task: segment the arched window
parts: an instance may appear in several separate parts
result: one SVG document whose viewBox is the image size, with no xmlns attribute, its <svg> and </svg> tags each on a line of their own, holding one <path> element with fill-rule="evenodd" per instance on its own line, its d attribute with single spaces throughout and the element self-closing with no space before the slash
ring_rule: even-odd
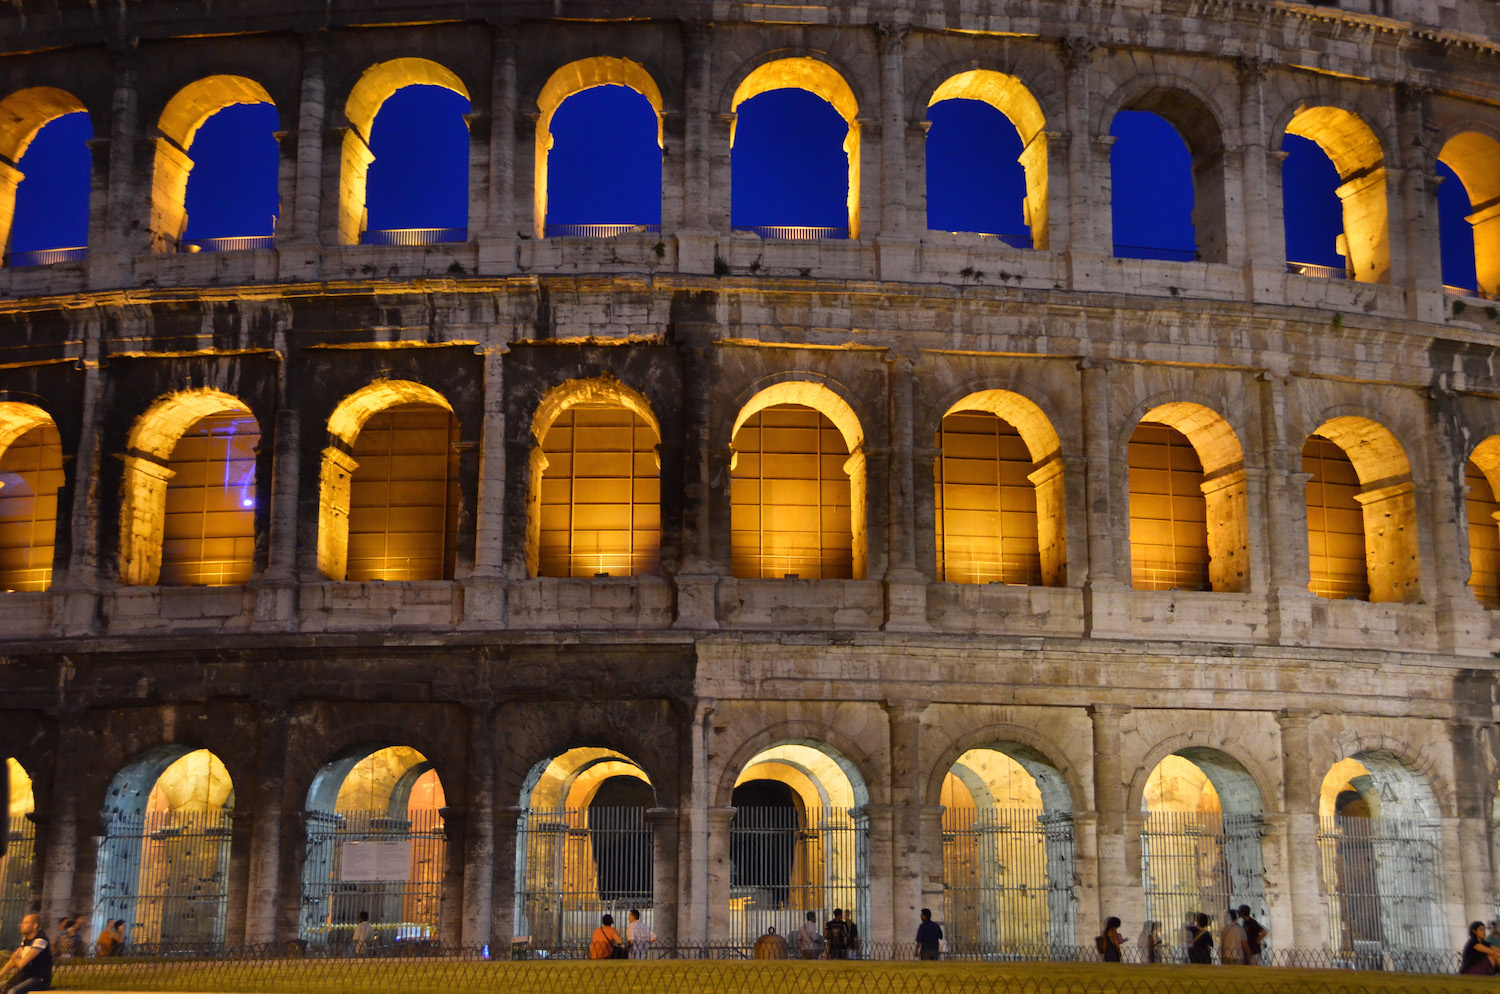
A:
<svg viewBox="0 0 1500 994">
<path fill-rule="evenodd" d="M 814 383 L 789 380 L 762 391 L 739 413 L 733 434 L 731 480 L 731 526 L 732 574 L 739 578 L 862 579 L 865 568 L 863 435 L 851 408 L 827 387 Z"/>
<path fill-rule="evenodd" d="M 926 154 L 928 229 L 990 234 L 1015 247 L 1047 248 L 1048 184 L 1045 119 L 1034 97 L 1017 78 L 989 70 L 971 70 L 951 77 L 935 90 L 929 103 Z"/>
<path fill-rule="evenodd" d="M 1477 601 L 1484 607 L 1490 609 L 1500 608 L 1500 525 L 1500 506 L 1492 480 L 1500 480 L 1500 436 L 1490 436 L 1477 446 L 1465 466 L 1466 501 L 1470 562 L 1469 584 Z"/>
<path fill-rule="evenodd" d="M 458 424 L 446 399 L 428 387 L 409 381 L 379 381 L 344 399 L 329 420 L 330 444 L 323 454 L 319 542 L 319 567 L 330 579 L 360 582 L 376 580 L 403 581 L 452 579 L 455 558 L 459 499 L 457 469 Z"/>
<path fill-rule="evenodd" d="M 1335 249 L 1349 278 L 1362 282 L 1381 283 L 1389 281 L 1390 257 L 1386 176 L 1380 142 L 1368 125 L 1345 109 L 1324 106 L 1299 109 L 1286 128 L 1286 135 L 1312 141 L 1332 165 L 1339 181 L 1334 192 L 1341 203 Z M 1331 204 L 1325 193 L 1309 185 L 1327 171 L 1306 147 L 1285 139 L 1282 149 L 1289 154 L 1283 169 L 1283 212 L 1285 220 L 1289 271 L 1302 275 L 1338 277 L 1338 269 L 1296 257 L 1301 252 L 1324 253 L 1328 250 L 1317 227 L 1305 231 L 1304 221 L 1325 217 Z M 1293 159 L 1293 155 L 1310 159 L 1311 178 Z M 1316 238 L 1308 249 L 1309 233 Z"/>
<path fill-rule="evenodd" d="M 859 238 L 860 146 L 856 99 L 846 81 L 827 64 L 806 58 L 789 58 L 766 63 L 749 74 L 735 92 L 730 109 L 737 115 L 731 131 L 732 157 L 732 226 L 753 229 L 764 238 Z"/>
<path fill-rule="evenodd" d="M 1413 484 L 1408 461 L 1399 443 L 1388 430 L 1364 417 L 1342 416 L 1328 421 L 1308 438 L 1303 449 L 1304 472 L 1308 473 L 1307 503 L 1311 590 L 1321 597 L 1363 599 L 1379 602 L 1416 602 L 1420 597 Z"/>
<path fill-rule="evenodd" d="M 559 577 L 630 576 L 653 572 L 658 566 L 660 543 L 660 472 L 658 455 L 659 429 L 648 403 L 639 394 L 610 379 L 564 383 L 544 398 L 534 423 L 540 440 L 533 459 L 537 512 L 535 552 L 527 557 L 534 562 L 534 575 Z"/>
<path fill-rule="evenodd" d="M 939 452 L 934 468 L 936 524 L 936 576 L 940 581 L 970 583 L 1004 583 L 1053 586 L 1062 584 L 1066 563 L 1063 481 L 1058 436 L 1044 413 L 1032 402 L 1010 391 L 990 390 L 973 394 L 955 403 L 944 416 L 936 440 Z"/>
<path fill-rule="evenodd" d="M 61 440 L 56 426 L 45 412 L 34 406 L 12 402 L 0 404 L 0 591 L 43 591 L 51 584 L 57 523 L 57 496 L 63 480 Z"/>
<path fill-rule="evenodd" d="M 256 485 L 256 456 L 260 435 L 257 421 L 243 402 L 216 389 L 197 389 L 162 398 L 137 420 L 130 434 L 121 511 L 121 579 L 131 585 L 218 585 L 246 583 L 253 571 Z"/>
<path fill-rule="evenodd" d="M 1500 140 L 1474 132 L 1465 132 L 1455 136 L 1446 143 L 1439 154 L 1438 172 L 1448 180 L 1438 187 L 1442 236 L 1444 283 L 1467 290 L 1477 290 L 1490 297 L 1500 296 Z"/>
<path fill-rule="evenodd" d="M 368 67 L 352 89 L 344 110 L 349 126 L 343 142 L 339 235 L 341 244 L 415 245 L 468 240 L 468 130 L 463 115 L 469 111 L 469 91 L 457 75 L 433 61 L 417 58 L 399 58 Z"/>
<path fill-rule="evenodd" d="M 1132 586 L 1142 590 L 1210 590 L 1206 508 L 1202 489 L 1203 469 L 1195 451 L 1184 434 L 1166 425 L 1143 421 L 1136 426 L 1129 443 L 1128 458 L 1130 481 L 1130 540 L 1132 556 Z"/>
<path fill-rule="evenodd" d="M 99 840 L 92 935 L 98 936 L 110 920 L 125 919 L 132 945 L 148 948 L 161 947 L 185 951 L 212 950 L 225 944 L 235 788 L 222 762 L 209 750 L 170 745 L 150 749 L 122 770 L 111 783 L 102 817 L 105 832 Z"/>
<path fill-rule="evenodd" d="M 598 57 L 574 62 L 556 71 L 543 88 L 538 100 L 541 117 L 537 121 L 535 194 L 538 236 L 607 237 L 643 228 L 660 230 L 662 190 L 662 99 L 656 84 L 640 65 L 625 59 Z M 607 160 L 609 169 L 598 167 Z"/>
<path fill-rule="evenodd" d="M 235 249 L 268 247 L 273 215 L 277 210 L 278 154 L 274 134 L 279 121 L 269 93 L 259 82 L 240 76 L 222 75 L 203 78 L 182 89 L 169 100 L 158 120 L 151 205 L 152 251 L 161 252 Z M 193 230 L 197 240 L 192 246 L 184 242 L 191 223 L 188 212 L 188 190 L 195 163 L 190 154 L 200 131 L 211 118 L 236 105 L 255 105 L 255 109 L 233 112 L 210 128 L 209 174 L 194 185 L 194 202 L 207 214 Z M 258 230 L 224 230 L 223 225 L 254 225 Z"/>
<path fill-rule="evenodd" d="M 10 787 L 7 812 L 9 833 L 0 866 L 0 929 L 18 930 L 21 919 L 30 911 L 32 896 L 32 880 L 35 867 L 36 845 L 36 823 L 29 817 L 35 810 L 32 780 L 20 763 L 15 758 L 5 758 Z"/>
<path fill-rule="evenodd" d="M 1166 119 L 1154 113 L 1126 110 L 1116 114 L 1111 124 L 1111 134 L 1115 139 L 1110 156 L 1113 253 L 1116 257 L 1189 261 L 1199 257 L 1193 218 L 1196 201 L 1192 178 L 1192 157 L 1184 140 Z"/>
<path fill-rule="evenodd" d="M 6 266 L 39 265 L 81 259 L 86 253 L 91 187 L 91 155 L 86 143 L 93 135 L 91 122 L 80 101 L 65 91 L 49 87 L 37 87 L 14 92 L 0 101 L 0 247 L 4 252 Z"/>
</svg>

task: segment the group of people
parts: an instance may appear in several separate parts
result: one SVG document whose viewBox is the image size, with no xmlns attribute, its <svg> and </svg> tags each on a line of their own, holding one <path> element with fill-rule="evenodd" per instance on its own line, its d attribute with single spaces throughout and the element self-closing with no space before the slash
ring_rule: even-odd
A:
<svg viewBox="0 0 1500 994">
<path fill-rule="evenodd" d="M 642 920 L 638 909 L 630 909 L 626 933 L 623 937 L 614 927 L 614 917 L 610 914 L 603 915 L 599 926 L 592 935 L 588 954 L 590 959 L 648 959 L 651 945 L 658 937 Z"/>
<path fill-rule="evenodd" d="M 1219 962 L 1224 965 L 1262 965 L 1262 954 L 1268 930 L 1254 918 L 1248 905 L 1227 909 L 1227 921 L 1219 936 Z M 1209 915 L 1200 912 L 1190 915 L 1184 927 L 1188 962 L 1194 964 L 1212 964 L 1215 940 Z M 1096 947 L 1104 962 L 1123 962 L 1123 945 L 1129 941 L 1120 935 L 1121 919 L 1109 916 L 1103 932 L 1096 938 Z M 1147 921 L 1138 940 L 1142 961 L 1146 963 L 1166 962 L 1159 922 Z"/>
</svg>

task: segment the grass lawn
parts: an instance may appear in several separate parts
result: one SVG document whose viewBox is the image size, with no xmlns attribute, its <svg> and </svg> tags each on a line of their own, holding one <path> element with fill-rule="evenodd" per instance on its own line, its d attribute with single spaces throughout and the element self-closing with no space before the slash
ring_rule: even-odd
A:
<svg viewBox="0 0 1500 994">
<path fill-rule="evenodd" d="M 418 959 L 276 959 L 237 961 L 96 961 L 58 966 L 56 989 L 109 991 L 236 992 L 243 994 L 364 994 L 371 991 L 398 994 L 698 994 L 979 994 L 996 991 L 1018 994 L 1198 994 L 1282 994 L 1287 991 L 1314 994 L 1442 994 L 1461 991 L 1500 992 L 1500 978 L 1421 975 L 1361 971 L 1046 963 L 983 964 L 964 962 L 930 963 L 683 961 L 629 962 L 532 961 L 523 963 Z"/>
</svg>

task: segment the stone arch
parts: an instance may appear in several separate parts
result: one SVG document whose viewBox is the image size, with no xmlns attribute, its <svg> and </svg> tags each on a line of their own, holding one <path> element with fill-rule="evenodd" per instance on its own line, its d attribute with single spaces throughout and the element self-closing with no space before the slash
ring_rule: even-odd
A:
<svg viewBox="0 0 1500 994">
<path fill-rule="evenodd" d="M 1421 600 L 1415 492 L 1411 467 L 1402 444 L 1389 429 L 1364 415 L 1342 414 L 1329 418 L 1310 434 L 1334 444 L 1348 457 L 1361 486 L 1355 498 L 1362 510 L 1367 572 L 1371 601 L 1415 603 Z"/>
<path fill-rule="evenodd" d="M 17 189 L 24 176 L 19 165 L 29 145 L 41 129 L 58 118 L 71 113 L 86 112 L 86 108 L 78 98 L 67 91 L 55 87 L 39 86 L 14 91 L 0 100 L 0 252 L 9 247 Z"/>
<path fill-rule="evenodd" d="M 860 123 L 858 117 L 858 103 L 852 89 L 843 75 L 827 62 L 804 56 L 788 56 L 763 62 L 748 72 L 737 85 L 730 100 L 729 112 L 734 115 L 742 103 L 765 92 L 790 88 L 803 89 L 827 101 L 846 122 L 848 129 L 844 144 L 849 166 L 848 191 L 848 216 L 849 238 L 859 238 L 860 220 Z M 735 126 L 731 118 L 730 143 L 732 149 L 735 137 Z"/>
<path fill-rule="evenodd" d="M 1337 192 L 1343 204 L 1344 230 L 1342 242 L 1349 272 L 1357 282 L 1388 283 L 1390 275 L 1389 205 L 1384 155 L 1380 139 L 1372 128 L 1356 113 L 1339 106 L 1298 103 L 1284 124 L 1284 132 L 1313 141 L 1332 162 L 1342 182 Z"/>
<path fill-rule="evenodd" d="M 125 468 L 120 518 L 119 568 L 121 580 L 128 585 L 154 586 L 160 579 L 168 482 L 174 474 L 169 465 L 174 451 L 186 432 L 201 419 L 213 415 L 232 412 L 255 416 L 242 400 L 216 388 L 202 387 L 171 394 L 156 401 L 132 426 L 124 456 Z"/>
<path fill-rule="evenodd" d="M 1191 156 L 1194 192 L 1192 214 L 1198 256 L 1203 261 L 1221 263 L 1229 262 L 1230 241 L 1227 214 L 1227 198 L 1224 153 L 1229 131 L 1223 122 L 1234 119 L 1233 113 L 1218 106 L 1216 95 L 1189 79 L 1170 74 L 1151 74 L 1132 78 L 1123 84 L 1102 104 L 1096 134 L 1110 134 L 1110 122 L 1119 111 L 1139 111 L 1155 114 L 1168 122 L 1183 140 Z"/>
<path fill-rule="evenodd" d="M 369 165 L 375 160 L 369 144 L 373 123 L 385 101 L 398 90 L 411 85 L 431 85 L 445 88 L 468 99 L 470 92 L 458 75 L 443 65 L 425 58 L 403 57 L 378 63 L 367 68 L 352 88 L 343 110 L 348 127 L 343 136 L 338 229 L 338 244 L 357 245 L 366 223 L 366 188 Z"/>
<path fill-rule="evenodd" d="M 412 381 L 383 379 L 374 381 L 344 398 L 328 418 L 329 445 L 323 450 L 321 464 L 318 545 L 318 566 L 323 575 L 340 581 L 347 576 L 350 501 L 352 477 L 357 465 L 352 454 L 355 442 L 365 423 L 374 415 L 397 405 L 420 404 L 435 406 L 454 414 L 451 403 L 434 389 Z"/>
<path fill-rule="evenodd" d="M 47 411 L 35 405 L 18 401 L 0 401 L 0 560 L 6 564 L 0 570 L 0 590 L 45 590 L 50 586 L 55 549 L 58 492 L 63 485 L 62 448 L 54 420 Z M 24 439 L 26 444 L 12 448 Z"/>
<path fill-rule="evenodd" d="M 1127 450 L 1133 429 L 1144 423 L 1162 424 L 1185 436 L 1202 465 L 1201 489 L 1205 503 L 1210 587 L 1217 592 L 1245 592 L 1250 588 L 1249 521 L 1244 451 L 1237 429 L 1214 408 L 1199 400 L 1169 399 L 1167 394 L 1145 400 L 1128 419 L 1117 449 Z"/>
<path fill-rule="evenodd" d="M 762 729 L 746 737 L 725 760 L 714 789 L 714 806 L 724 807 L 731 803 L 732 793 L 741 772 L 751 765 L 755 757 L 779 745 L 788 744 L 807 746 L 828 755 L 850 779 L 856 805 L 869 804 L 873 801 L 867 771 L 872 771 L 875 765 L 872 758 L 862 750 L 858 743 L 826 722 L 807 719 L 791 719 Z"/>
<path fill-rule="evenodd" d="M 825 379 L 799 378 L 780 378 L 759 389 L 740 406 L 730 431 L 731 472 L 738 462 L 737 438 L 741 429 L 749 419 L 773 406 L 788 405 L 808 408 L 824 416 L 838 431 L 849 454 L 842 467 L 849 480 L 851 544 L 851 579 L 862 579 L 865 575 L 868 556 L 866 459 L 863 447 L 865 438 L 860 419 L 848 401 L 831 387 Z"/>
<path fill-rule="evenodd" d="M 443 780 L 434 762 L 418 749 L 377 738 L 342 748 L 320 766 L 308 785 L 303 812 L 306 830 L 301 893 L 300 940 L 337 947 L 348 944 L 359 912 L 368 912 L 379 936 L 389 941 L 397 939 L 397 922 L 404 929 L 416 925 L 419 935 L 434 936 L 442 919 L 443 890 L 448 868 L 445 820 L 447 805 Z M 361 864 L 351 844 L 376 853 L 376 858 Z M 393 856 L 404 864 L 396 873 L 388 862 Z"/>
<path fill-rule="evenodd" d="M 927 108 L 949 99 L 976 100 L 988 104 L 1009 120 L 1019 133 L 1023 149 L 1020 160 L 1026 175 L 1026 195 L 1023 209 L 1025 219 L 1031 231 L 1033 247 L 1042 251 L 1049 248 L 1049 185 L 1046 120 L 1042 107 L 1026 84 L 1016 76 L 989 69 L 968 69 L 950 76 L 935 87 L 927 103 Z"/>
<path fill-rule="evenodd" d="M 1051 814 L 1091 809 L 1087 794 L 1076 770 L 1061 757 L 1066 755 L 1058 744 L 1031 728 L 1007 723 L 995 723 L 966 733 L 947 744 L 929 770 L 925 788 L 925 803 L 931 805 L 940 803 L 944 776 L 963 755 L 973 750 L 987 748 L 1003 753 L 1018 763 L 1035 779 L 1046 810 Z"/>
<path fill-rule="evenodd" d="M 1453 816 L 1454 796 L 1451 785 L 1441 771 L 1436 758 L 1412 742 L 1390 735 L 1352 730 L 1335 737 L 1330 755 L 1337 757 L 1329 769 L 1340 760 L 1355 759 L 1368 769 L 1373 783 L 1382 795 L 1381 816 L 1417 819 L 1436 819 Z"/>
<path fill-rule="evenodd" d="M 602 534 L 604 528 L 629 535 L 625 562 L 606 561 L 602 553 L 593 573 L 608 572 L 612 575 L 632 575 L 653 570 L 660 546 L 660 499 L 659 488 L 661 428 L 650 402 L 644 395 L 608 374 L 586 379 L 571 379 L 550 388 L 540 400 L 532 418 L 527 500 L 526 558 L 528 577 L 543 575 L 544 479 L 551 464 L 544 450 L 549 428 L 566 412 L 579 405 L 608 406 L 622 409 L 645 423 L 655 438 L 656 492 L 636 501 L 636 448 L 631 450 L 630 498 L 622 505 L 616 502 L 617 520 L 597 522 L 596 534 Z M 658 519 L 654 528 L 639 527 L 636 506 L 654 503 Z M 576 537 L 569 526 L 567 545 L 569 562 L 574 558 Z M 571 466 L 566 481 L 570 503 L 573 495 L 576 466 Z M 642 553 L 636 546 L 637 531 L 656 551 Z M 604 514 L 602 506 L 596 505 L 591 516 Z M 573 425 L 575 443 L 582 428 Z M 610 559 L 619 559 L 617 549 Z M 565 575 L 575 575 L 572 567 Z"/>
<path fill-rule="evenodd" d="M 1169 756 L 1180 756 L 1201 769 L 1219 796 L 1225 814 L 1261 815 L 1268 809 L 1266 799 L 1279 797 L 1278 785 L 1274 776 L 1255 760 L 1252 751 L 1235 739 L 1217 739 L 1212 746 L 1203 745 L 1204 734 L 1198 732 L 1184 732 L 1159 741 L 1144 754 L 1129 784 L 1126 805 L 1128 811 L 1146 811 L 1146 784 L 1158 766 Z"/>
<path fill-rule="evenodd" d="M 119 918 L 130 924 L 132 942 L 147 947 L 163 944 L 180 949 L 212 949 L 225 943 L 232 815 L 235 805 L 234 782 L 221 760 L 209 750 L 171 742 L 146 749 L 129 762 L 112 778 L 101 814 L 102 830 L 95 876 L 93 934 L 99 934 L 106 922 Z"/>
<path fill-rule="evenodd" d="M 1477 130 L 1465 130 L 1448 137 L 1436 157 L 1457 175 L 1468 193 L 1473 212 L 1467 219 L 1472 226 L 1478 287 L 1481 291 L 1492 295 L 1500 294 L 1500 138 Z"/>
<path fill-rule="evenodd" d="M 166 104 L 157 122 L 151 198 L 150 226 L 153 252 L 171 252 L 179 250 L 188 221 L 185 204 L 185 194 L 193 163 L 189 153 L 197 131 L 209 117 L 226 107 L 242 104 L 275 103 L 266 88 L 256 80 L 236 75 L 215 75 L 196 80 L 179 90 Z"/>
<path fill-rule="evenodd" d="M 1467 480 L 1466 498 L 1461 504 L 1465 512 L 1470 563 L 1469 585 L 1482 605 L 1492 608 L 1500 605 L 1500 534 L 1496 533 L 1500 510 L 1496 505 L 1496 499 L 1500 494 L 1500 432 L 1485 435 L 1472 450 L 1464 465 L 1464 473 L 1468 478 L 1470 465 L 1479 471 L 1483 481 Z M 1489 493 L 1485 495 L 1483 483 L 1488 485 Z"/>
<path fill-rule="evenodd" d="M 1037 543 L 1042 584 L 1046 586 L 1063 586 L 1066 581 L 1066 500 L 1060 438 L 1050 418 L 1033 400 L 1012 391 L 1001 389 L 983 389 L 961 396 L 947 408 L 942 417 L 969 411 L 991 414 L 1015 428 L 1025 444 L 1033 463 L 1029 478 L 1035 488 Z"/>
<path fill-rule="evenodd" d="M 645 67 L 629 59 L 606 56 L 597 56 L 572 62 L 555 71 L 542 87 L 537 99 L 539 114 L 535 129 L 534 196 L 535 234 L 538 239 L 545 236 L 548 199 L 548 157 L 553 144 L 551 125 L 554 115 L 567 99 L 590 88 L 606 85 L 624 86 L 645 97 L 656 114 L 658 127 L 657 140 L 659 147 L 665 149 L 663 99 L 659 87 Z"/>
</svg>

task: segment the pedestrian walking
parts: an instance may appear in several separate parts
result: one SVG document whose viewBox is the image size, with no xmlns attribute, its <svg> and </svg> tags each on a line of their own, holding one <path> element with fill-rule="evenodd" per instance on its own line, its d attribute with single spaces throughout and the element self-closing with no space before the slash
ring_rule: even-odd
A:
<svg viewBox="0 0 1500 994">
<path fill-rule="evenodd" d="M 1213 935 L 1210 927 L 1211 917 L 1204 913 L 1197 913 L 1188 928 L 1190 939 L 1188 951 L 1188 962 L 1194 964 L 1208 964 L 1212 963 Z"/>
<path fill-rule="evenodd" d="M 1248 965 L 1262 965 L 1262 955 L 1265 939 L 1268 934 L 1268 930 L 1252 917 L 1250 906 L 1246 904 L 1238 908 L 1240 923 L 1246 934 L 1246 940 L 1249 953 L 1247 961 Z"/>
<path fill-rule="evenodd" d="M 1247 965 L 1249 952 L 1246 933 L 1238 919 L 1238 911 L 1234 907 L 1227 910 L 1227 922 L 1221 933 L 1220 940 L 1220 961 L 1222 965 Z"/>
<path fill-rule="evenodd" d="M 941 947 L 944 936 L 941 927 L 932 920 L 930 908 L 923 908 L 920 912 L 920 920 L 915 939 L 918 960 L 939 960 L 941 956 Z"/>
<path fill-rule="evenodd" d="M 843 919 L 844 914 L 842 909 L 835 909 L 830 920 L 825 924 L 823 934 L 826 946 L 826 954 L 828 959 L 847 959 L 851 936 L 849 923 Z"/>
<path fill-rule="evenodd" d="M 1118 963 L 1123 961 L 1122 948 L 1123 944 L 1126 940 L 1120 934 L 1121 921 L 1118 917 L 1110 916 L 1105 923 L 1104 930 L 1096 939 L 1096 947 L 1105 963 Z"/>
</svg>

